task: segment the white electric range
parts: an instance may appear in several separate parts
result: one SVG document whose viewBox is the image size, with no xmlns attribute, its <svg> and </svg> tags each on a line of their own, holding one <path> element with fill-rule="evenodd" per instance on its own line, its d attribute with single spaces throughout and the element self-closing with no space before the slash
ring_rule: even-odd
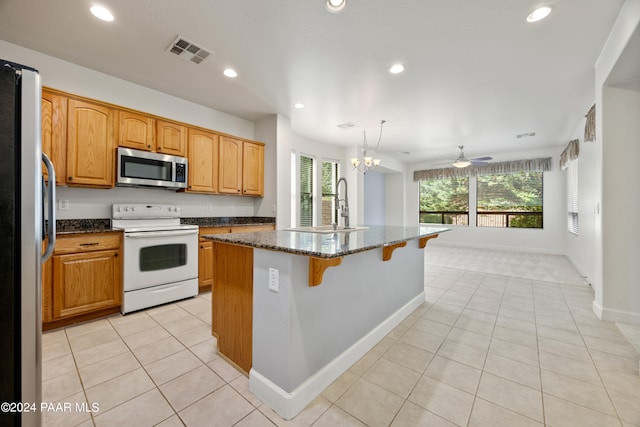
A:
<svg viewBox="0 0 640 427">
<path fill-rule="evenodd" d="M 121 309 L 122 314 L 194 296 L 198 294 L 198 225 L 180 224 L 180 206 L 161 204 L 112 204 L 112 229 L 124 231 L 123 299 Z"/>
</svg>

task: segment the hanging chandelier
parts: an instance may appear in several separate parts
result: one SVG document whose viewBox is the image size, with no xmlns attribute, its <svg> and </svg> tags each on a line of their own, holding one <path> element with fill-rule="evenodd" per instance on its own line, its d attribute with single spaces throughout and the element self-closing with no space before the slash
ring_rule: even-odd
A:
<svg viewBox="0 0 640 427">
<path fill-rule="evenodd" d="M 375 147 L 370 147 L 367 140 L 366 133 L 366 128 L 363 132 L 363 139 L 362 158 L 352 158 L 351 163 L 354 169 L 356 169 L 362 173 L 365 174 L 370 171 L 376 167 L 381 163 L 381 159 L 372 157 L 369 153 L 375 153 L 379 146 L 381 139 L 383 125 L 387 120 L 380 120 L 380 131 L 378 140 Z"/>
</svg>

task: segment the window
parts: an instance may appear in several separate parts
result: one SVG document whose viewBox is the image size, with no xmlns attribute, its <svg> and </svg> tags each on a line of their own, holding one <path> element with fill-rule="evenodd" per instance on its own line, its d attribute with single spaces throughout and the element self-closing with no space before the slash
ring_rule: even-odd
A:
<svg viewBox="0 0 640 427">
<path fill-rule="evenodd" d="M 335 198 L 338 175 L 339 162 L 331 161 L 322 161 L 322 211 L 321 215 L 322 221 L 322 225 L 329 225 L 337 222 L 337 219 L 335 207 Z"/>
<path fill-rule="evenodd" d="M 477 176 L 477 227 L 483 227 L 539 228 L 543 228 L 543 172 L 519 172 L 515 173 L 481 175 Z"/>
<path fill-rule="evenodd" d="M 469 177 L 455 177 L 451 178 L 422 180 L 419 184 L 420 222 L 425 223 L 448 224 L 468 225 L 469 203 Z"/>
<path fill-rule="evenodd" d="M 577 235 L 579 234 L 578 215 L 578 162 L 577 159 L 569 162 L 567 168 L 567 199 L 568 203 L 567 207 L 568 213 L 568 231 L 573 234 Z"/>
<path fill-rule="evenodd" d="M 314 159 L 303 155 L 300 155 L 300 181 L 299 218 L 299 226 L 313 226 L 313 186 L 314 164 Z"/>
</svg>

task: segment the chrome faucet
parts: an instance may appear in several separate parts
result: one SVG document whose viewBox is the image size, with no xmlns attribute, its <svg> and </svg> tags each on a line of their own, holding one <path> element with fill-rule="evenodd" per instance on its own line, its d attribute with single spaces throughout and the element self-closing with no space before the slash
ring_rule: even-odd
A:
<svg viewBox="0 0 640 427">
<path fill-rule="evenodd" d="M 346 179 L 342 176 L 337 182 L 336 186 L 335 201 L 335 211 L 336 217 L 340 209 L 341 211 L 340 216 L 344 218 L 344 227 L 349 229 L 349 215 L 348 192 L 348 187 Z M 339 186 L 341 182 L 344 182 L 345 193 L 344 194 L 344 199 L 339 199 Z M 334 231 L 337 227 L 337 221 L 332 224 Z M 342 208 L 340 208 L 340 201 L 342 200 L 344 202 Z"/>
</svg>

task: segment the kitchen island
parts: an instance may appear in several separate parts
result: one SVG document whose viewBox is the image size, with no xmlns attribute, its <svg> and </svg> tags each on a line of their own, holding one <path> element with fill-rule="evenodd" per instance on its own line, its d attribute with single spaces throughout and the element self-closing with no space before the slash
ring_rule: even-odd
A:
<svg viewBox="0 0 640 427">
<path fill-rule="evenodd" d="M 353 231 L 346 230 L 317 232 L 284 230 L 239 234 L 202 235 L 214 242 L 214 280 L 212 302 L 212 333 L 218 340 L 219 353 L 248 375 L 251 392 L 286 419 L 291 419 L 414 310 L 424 302 L 424 248 L 428 240 L 449 229 L 429 227 L 370 226 Z"/>
</svg>

